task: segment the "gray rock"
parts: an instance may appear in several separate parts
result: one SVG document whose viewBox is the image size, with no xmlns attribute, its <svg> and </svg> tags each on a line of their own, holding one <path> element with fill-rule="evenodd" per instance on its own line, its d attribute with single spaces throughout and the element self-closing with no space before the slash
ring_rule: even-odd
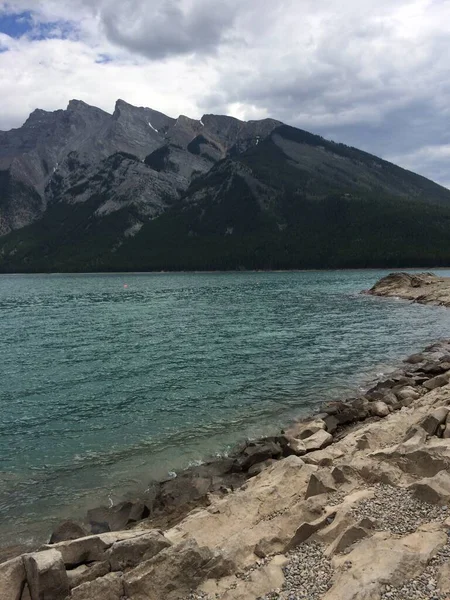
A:
<svg viewBox="0 0 450 600">
<path fill-rule="evenodd" d="M 449 374 L 447 373 L 445 374 L 439 375 L 427 381 L 423 384 L 423 387 L 430 391 L 436 389 L 445 385 L 449 383 Z"/>
<path fill-rule="evenodd" d="M 130 539 L 117 542 L 106 552 L 106 556 L 110 563 L 112 571 L 123 571 L 129 568 L 134 567 L 141 562 L 152 558 L 162 550 L 172 545 L 159 530 L 154 530 Z"/>
<path fill-rule="evenodd" d="M 0 600 L 21 600 L 21 595 L 26 579 L 26 575 L 24 563 L 22 557 L 19 557 L 0 564 Z"/>
<path fill-rule="evenodd" d="M 336 492 L 335 481 L 329 471 L 321 470 L 311 474 L 308 485 L 305 495 L 305 499 L 314 496 L 325 493 Z"/>
<path fill-rule="evenodd" d="M 32 600 L 65 600 L 69 594 L 69 584 L 67 575 L 61 553 L 54 549 L 27 554 L 23 557 L 30 594 Z"/>
<path fill-rule="evenodd" d="M 384 417 L 391 413 L 390 412 L 389 407 L 383 402 L 379 401 L 375 401 L 370 404 L 370 411 L 373 416 Z"/>
<path fill-rule="evenodd" d="M 82 584 L 72 590 L 70 600 L 121 600 L 124 596 L 124 588 L 121 574 L 117 573 L 111 573 L 104 576 Z"/>
<path fill-rule="evenodd" d="M 84 564 L 77 567 L 75 569 L 67 570 L 67 575 L 69 583 L 69 587 L 73 588 L 85 583 L 92 581 L 109 573 L 111 569 L 108 561 L 101 562 L 94 562 L 87 565 Z"/>
<path fill-rule="evenodd" d="M 307 451 L 319 450 L 326 447 L 331 444 L 333 440 L 333 436 L 329 433 L 323 430 L 321 430 L 307 438 L 303 440 Z"/>
<path fill-rule="evenodd" d="M 49 544 L 54 544 L 63 541 L 71 540 L 87 536 L 88 534 L 81 525 L 78 524 L 71 521 L 65 521 L 58 526 L 53 532 L 50 539 Z"/>
</svg>

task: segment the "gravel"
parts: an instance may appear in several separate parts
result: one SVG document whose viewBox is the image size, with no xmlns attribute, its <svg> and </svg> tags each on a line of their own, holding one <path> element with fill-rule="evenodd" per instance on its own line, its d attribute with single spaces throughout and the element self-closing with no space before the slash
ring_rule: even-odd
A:
<svg viewBox="0 0 450 600">
<path fill-rule="evenodd" d="M 363 500 L 352 508 L 352 513 L 358 520 L 367 517 L 375 521 L 377 530 L 385 530 L 395 534 L 402 535 L 413 532 L 422 524 L 433 521 L 441 521 L 448 517 L 449 512 L 446 507 L 441 507 L 425 503 L 415 498 L 409 490 L 402 488 L 396 488 L 382 484 L 374 485 L 375 498 Z"/>
<path fill-rule="evenodd" d="M 324 555 L 322 545 L 314 541 L 304 543 L 288 554 L 289 563 L 283 568 L 285 576 L 285 581 L 282 589 L 271 592 L 259 600 L 319 600 L 328 590 L 331 586 L 331 581 L 333 573 L 330 562 Z"/>
</svg>

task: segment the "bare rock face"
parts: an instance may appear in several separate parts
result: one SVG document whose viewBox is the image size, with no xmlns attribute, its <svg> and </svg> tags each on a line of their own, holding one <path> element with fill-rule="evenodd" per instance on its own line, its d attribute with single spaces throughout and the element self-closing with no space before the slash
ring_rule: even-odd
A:
<svg viewBox="0 0 450 600">
<path fill-rule="evenodd" d="M 0 564 L 0 598 L 3 600 L 21 600 L 22 591 L 26 580 L 26 575 L 24 563 L 22 557 L 16 558 Z"/>
<path fill-rule="evenodd" d="M 45 551 L 24 555 L 24 563 L 31 600 L 65 600 L 69 593 L 69 584 L 67 575 L 61 553 L 54 549 Z"/>
</svg>

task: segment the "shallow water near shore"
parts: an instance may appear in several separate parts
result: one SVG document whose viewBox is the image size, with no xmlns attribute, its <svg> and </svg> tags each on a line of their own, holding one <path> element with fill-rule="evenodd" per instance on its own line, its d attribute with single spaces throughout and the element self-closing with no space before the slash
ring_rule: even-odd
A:
<svg viewBox="0 0 450 600">
<path fill-rule="evenodd" d="M 350 395 L 414 351 L 439 338 L 450 336 L 450 310 L 358 294 L 389 271 L 343 271 L 335 272 L 69 275 L 0 275 L 0 535 L 0 545 L 45 540 L 54 524 L 64 518 L 81 518 L 88 507 L 118 501 L 127 493 L 146 489 L 150 481 L 226 450 L 241 439 L 272 433 L 295 416 L 313 411 L 324 401 Z"/>
</svg>

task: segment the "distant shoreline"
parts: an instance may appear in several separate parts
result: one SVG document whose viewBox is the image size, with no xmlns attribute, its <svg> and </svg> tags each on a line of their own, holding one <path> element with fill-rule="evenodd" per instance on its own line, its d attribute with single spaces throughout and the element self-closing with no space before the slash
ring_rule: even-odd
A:
<svg viewBox="0 0 450 600">
<path fill-rule="evenodd" d="M 51 276 L 57 276 L 74 275 L 78 276 L 89 275 L 154 275 L 199 274 L 236 274 L 285 273 L 303 273 L 326 272 L 364 272 L 379 271 L 400 272 L 418 271 L 422 272 L 425 269 L 432 271 L 441 271 L 450 270 L 450 265 L 446 267 L 396 267 L 392 268 L 388 267 L 375 267 L 335 268 L 288 269 L 270 270 L 261 269 L 257 270 L 200 270 L 160 271 L 88 271 L 80 272 L 76 271 L 58 272 L 54 271 L 42 272 L 36 272 L 32 271 L 26 272 L 0 272 L 0 276 L 44 275 Z"/>
</svg>

